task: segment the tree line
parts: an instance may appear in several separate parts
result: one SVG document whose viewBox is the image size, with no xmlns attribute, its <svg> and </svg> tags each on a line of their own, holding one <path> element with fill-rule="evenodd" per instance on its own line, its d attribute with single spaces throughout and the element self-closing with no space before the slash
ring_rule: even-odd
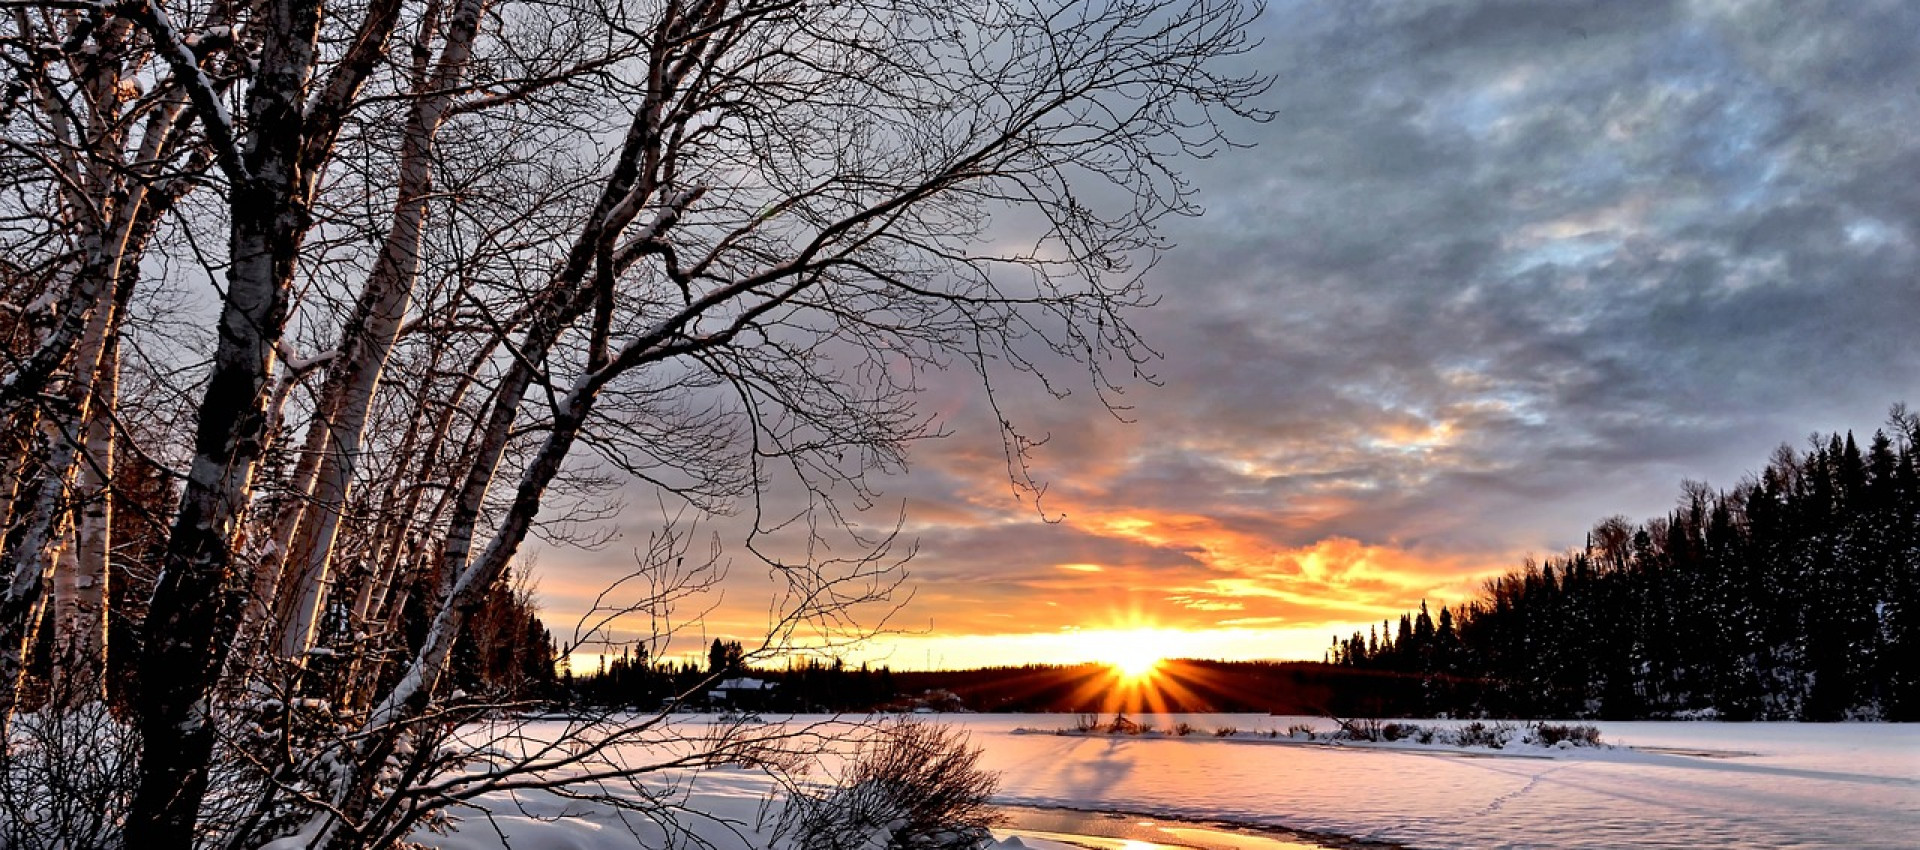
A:
<svg viewBox="0 0 1920 850">
<path fill-rule="evenodd" d="M 661 708 L 798 712 L 866 712 L 886 707 L 897 700 L 895 677 L 890 667 L 848 666 L 842 658 L 794 657 L 779 665 L 748 665 L 741 642 L 714 639 L 704 666 L 688 659 L 666 660 L 653 657 L 645 645 L 623 647 L 618 656 L 601 656 L 595 669 L 581 674 L 566 671 L 562 700 L 574 710 L 595 707 L 649 711 Z M 763 690 L 741 694 L 715 695 L 713 686 L 744 678 L 765 686 Z"/>
<path fill-rule="evenodd" d="M 1487 580 L 1479 598 L 1432 614 L 1426 604 L 1374 629 L 1334 640 L 1327 659 L 1336 665 L 1398 674 L 1416 683 L 1393 691 L 1377 708 L 1389 713 L 1621 718 L 1712 717 L 1740 720 L 1920 720 L 1920 461 L 1920 416 L 1897 404 L 1887 424 L 1862 445 L 1852 433 L 1811 436 L 1804 451 L 1782 444 L 1762 471 L 1726 491 L 1687 481 L 1674 511 L 1637 525 L 1618 515 L 1597 523 L 1583 548 Z"/>
</svg>

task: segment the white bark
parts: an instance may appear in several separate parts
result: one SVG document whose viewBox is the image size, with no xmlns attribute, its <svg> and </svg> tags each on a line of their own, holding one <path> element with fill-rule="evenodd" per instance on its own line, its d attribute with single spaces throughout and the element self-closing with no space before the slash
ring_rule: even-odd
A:
<svg viewBox="0 0 1920 850">
<path fill-rule="evenodd" d="M 211 701 L 234 640 L 248 577 L 237 575 L 235 555 L 265 438 L 267 391 L 287 317 L 302 245 L 313 225 L 313 196 L 342 124 L 382 55 L 400 14 L 400 0 L 375 0 L 367 5 L 351 39 L 327 74 L 320 73 L 324 0 L 267 0 L 254 15 L 262 37 L 247 93 L 244 151 L 234 163 L 219 158 L 228 175 L 228 264 L 211 369 L 197 410 L 193 456 L 149 608 L 139 668 L 143 690 L 137 725 L 143 740 L 136 790 L 125 821 L 127 832 L 149 847 L 186 850 L 198 840 L 200 809 L 209 786 L 216 733 Z M 226 116 L 195 99 L 198 124 L 211 135 L 223 130 Z"/>
<path fill-rule="evenodd" d="M 297 533 L 287 552 L 293 582 L 277 646 L 281 658 L 298 659 L 312 646 L 328 593 L 333 545 L 355 472 L 367 417 L 381 376 L 408 309 L 419 264 L 423 228 L 432 186 L 432 148 L 452 101 L 452 93 L 464 80 L 486 0 L 460 0 L 455 9 L 436 71 L 425 85 L 426 96 L 415 99 L 402 140 L 398 191 L 389 232 L 339 349 L 341 358 L 333 368 L 326 395 L 331 415 L 311 426 L 327 432 L 308 508 L 302 512 Z"/>
<path fill-rule="evenodd" d="M 266 542 L 257 548 L 258 558 L 252 567 L 253 575 L 235 638 L 238 649 L 231 660 L 233 676 L 244 681 L 252 678 L 254 666 L 261 658 L 263 644 L 277 634 L 277 617 L 289 607 L 282 596 L 291 585 L 286 576 L 288 550 L 309 505 L 310 495 L 330 433 L 328 428 L 310 427 L 303 445 L 296 455 L 295 467 L 285 489 L 284 501 L 267 523 Z M 295 383 L 295 375 L 287 374 L 277 385 L 266 409 L 273 424 L 268 430 L 277 432 L 286 400 Z M 323 392 L 314 419 L 323 419 L 331 415 L 330 396 Z"/>
<path fill-rule="evenodd" d="M 111 525 L 111 476 L 114 467 L 112 413 L 115 409 L 119 368 L 118 347 L 112 339 L 101 359 L 85 441 L 85 457 L 80 465 L 75 495 L 74 546 L 56 593 L 56 644 L 53 693 L 73 707 L 105 698 L 108 623 L 107 604 L 110 579 Z"/>
<path fill-rule="evenodd" d="M 68 539 L 70 490 L 86 436 L 83 432 L 94 398 L 94 387 L 117 312 L 114 299 L 104 299 L 90 316 L 73 354 L 72 374 L 65 379 L 60 404 L 40 417 L 40 431 L 48 448 L 33 501 L 21 517 L 19 538 L 1 561 L 9 578 L 0 600 L 0 688 L 4 688 L 4 720 L 10 720 L 25 672 L 25 657 L 36 639 L 41 618 L 35 613 L 43 607 L 47 580 L 55 575 L 55 556 Z M 72 577 L 68 591 L 77 600 L 79 592 L 78 576 Z M 108 268 L 117 273 L 117 263 Z"/>
<path fill-rule="evenodd" d="M 10 714 L 21 674 L 17 644 L 32 641 L 39 620 L 28 612 L 39 609 L 55 551 L 67 544 L 71 505 L 86 501 L 85 493 L 70 492 L 77 471 L 88 474 L 86 457 L 106 434 L 112 403 L 113 374 L 104 353 L 118 326 L 149 237 L 176 197 L 170 190 L 155 190 L 158 170 L 179 144 L 182 129 L 175 120 L 185 106 L 185 95 L 139 103 L 142 50 L 129 17 L 109 17 L 92 30 L 91 58 L 70 68 L 71 79 L 38 70 L 28 84 L 58 142 L 65 204 L 61 219 L 77 245 L 79 261 L 65 289 L 54 327 L 39 340 L 37 349 L 6 377 L 0 396 L 41 405 L 35 416 L 43 441 L 38 480 L 29 499 L 11 504 L 9 521 L 20 533 L 0 570 L 8 578 L 0 600 L 0 705 Z M 59 654 L 61 668 L 69 661 L 93 667 L 93 623 L 104 623 L 95 597 L 105 590 L 104 554 L 70 559 L 82 572 L 60 575 L 58 635 L 73 638 L 78 655 Z M 15 8 L 15 22 L 23 35 L 37 31 L 22 9 Z M 67 690 L 77 699 L 94 687 L 88 684 Z M 130 127 L 142 127 L 137 141 L 130 145 Z M 104 539 L 86 538 L 89 545 L 105 546 Z M 96 389 L 107 390 L 106 401 L 96 397 Z M 104 476 L 87 483 L 104 487 Z M 100 676 L 81 671 L 82 680 Z"/>
</svg>

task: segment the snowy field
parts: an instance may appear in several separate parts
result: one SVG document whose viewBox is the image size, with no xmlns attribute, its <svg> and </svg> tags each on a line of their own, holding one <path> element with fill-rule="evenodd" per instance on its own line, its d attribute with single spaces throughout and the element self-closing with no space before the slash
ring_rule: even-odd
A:
<svg viewBox="0 0 1920 850">
<path fill-rule="evenodd" d="M 1001 774 L 1000 803 L 1279 827 L 1424 848 L 1598 848 L 1645 847 L 1908 848 L 1920 846 L 1920 726 L 1879 724 L 1598 723 L 1609 749 L 1450 750 L 1412 746 L 1307 744 L 1244 735 L 1299 723 L 1332 728 L 1326 719 L 1233 715 L 1136 716 L 1163 730 L 1182 720 L 1203 731 L 1193 736 L 1108 737 L 1021 733 L 1023 729 L 1064 729 L 1074 724 L 1072 715 L 948 715 L 937 719 L 966 729 L 983 752 L 982 765 Z M 714 817 L 664 825 L 620 817 L 603 805 L 533 791 L 481 799 L 490 819 L 466 811 L 459 832 L 416 837 L 444 850 L 489 850 L 505 846 L 584 850 L 657 846 L 675 829 L 699 835 L 725 848 L 766 848 L 774 842 L 762 827 L 770 784 L 755 771 L 731 769 L 677 777 L 659 791 L 684 796 L 689 808 Z M 1015 828 L 1000 834 L 1006 848 L 1061 846 Z M 1241 737 L 1217 740 L 1205 732 L 1227 725 L 1241 730 Z"/>
</svg>

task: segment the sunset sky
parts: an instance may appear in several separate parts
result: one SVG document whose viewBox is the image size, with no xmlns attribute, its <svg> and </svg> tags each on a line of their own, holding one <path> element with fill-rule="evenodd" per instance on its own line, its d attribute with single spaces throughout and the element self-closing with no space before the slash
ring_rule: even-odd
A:
<svg viewBox="0 0 1920 850">
<path fill-rule="evenodd" d="M 1087 660 L 1142 643 L 1174 657 L 1319 658 L 1330 637 L 1418 606 L 1467 600 L 1482 578 L 1579 544 L 1592 522 L 1617 512 L 1638 521 L 1667 511 L 1686 477 L 1731 487 L 1783 441 L 1801 444 L 1808 432 L 1879 427 L 1891 402 L 1920 399 L 1920 5 L 1910 0 L 1819 2 L 1434 2 L 1273 2 L 1256 26 L 1265 43 L 1249 59 L 1276 81 L 1261 103 L 1276 119 L 1238 133 L 1258 146 L 1190 166 L 1207 215 L 1169 228 L 1177 247 L 1148 277 L 1163 302 L 1136 323 L 1165 359 L 1153 365 L 1162 386 L 1134 386 L 1126 424 L 1081 392 L 1057 403 L 1030 382 L 1008 381 L 1001 396 L 1028 432 L 1051 438 L 1033 459 L 1047 494 L 1039 506 L 1015 497 L 974 375 L 931 375 L 923 403 L 954 435 L 914 447 L 910 473 L 884 480 L 880 526 L 904 505 L 913 597 L 889 622 L 908 632 L 855 654 L 899 668 Z M 658 504 L 642 496 L 621 520 L 621 539 L 600 552 L 541 550 L 541 597 L 559 637 L 658 520 Z M 764 569 L 736 558 L 725 598 L 683 611 L 686 650 L 714 637 L 749 638 L 765 629 Z"/>
</svg>

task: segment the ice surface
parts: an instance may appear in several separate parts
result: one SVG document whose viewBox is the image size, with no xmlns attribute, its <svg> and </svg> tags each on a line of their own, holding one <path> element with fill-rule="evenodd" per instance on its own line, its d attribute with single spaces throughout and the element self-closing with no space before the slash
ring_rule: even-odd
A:
<svg viewBox="0 0 1920 850">
<path fill-rule="evenodd" d="M 1055 729 L 1073 726 L 1072 715 L 945 715 L 931 720 L 961 726 L 984 751 L 982 765 L 1002 774 L 1000 802 L 1266 825 L 1385 841 L 1423 848 L 1609 847 L 1912 848 L 1920 842 L 1920 726 L 1892 724 L 1597 723 L 1612 749 L 1472 751 L 1285 744 L 1261 738 L 1068 736 L 1014 733 L 1021 727 Z M 589 803 L 525 792 L 481 798 L 494 823 L 464 811 L 462 829 L 451 835 L 417 835 L 415 840 L 447 850 L 500 848 L 502 832 L 520 845 L 591 850 L 633 846 L 633 831 L 658 837 L 667 827 L 623 819 Z M 753 825 L 771 785 L 751 770 L 711 771 L 683 785 L 689 806 L 717 819 L 680 825 L 729 848 L 768 848 L 769 837 Z M 1181 720 L 1201 729 L 1284 730 L 1293 722 L 1332 728 L 1327 720 L 1228 714 L 1138 718 L 1164 729 Z M 1058 846 L 1042 837 L 1001 833 L 1000 850 Z"/>
<path fill-rule="evenodd" d="M 1067 737 L 1010 734 L 1015 727 L 1047 724 L 1047 718 L 978 716 L 965 722 L 985 751 L 983 765 L 1003 773 L 1002 797 L 1009 802 L 1125 811 L 1272 825 L 1435 848 L 1554 847 L 1915 847 L 1920 828 L 1920 727 L 1888 724 L 1599 723 L 1603 741 L 1630 748 L 1551 750 L 1528 748 L 1501 754 L 1268 744 L 1240 739 Z M 1285 729 L 1294 722 L 1332 726 L 1323 719 L 1201 715 L 1150 720 L 1163 729 L 1180 719 L 1202 728 Z"/>
</svg>

